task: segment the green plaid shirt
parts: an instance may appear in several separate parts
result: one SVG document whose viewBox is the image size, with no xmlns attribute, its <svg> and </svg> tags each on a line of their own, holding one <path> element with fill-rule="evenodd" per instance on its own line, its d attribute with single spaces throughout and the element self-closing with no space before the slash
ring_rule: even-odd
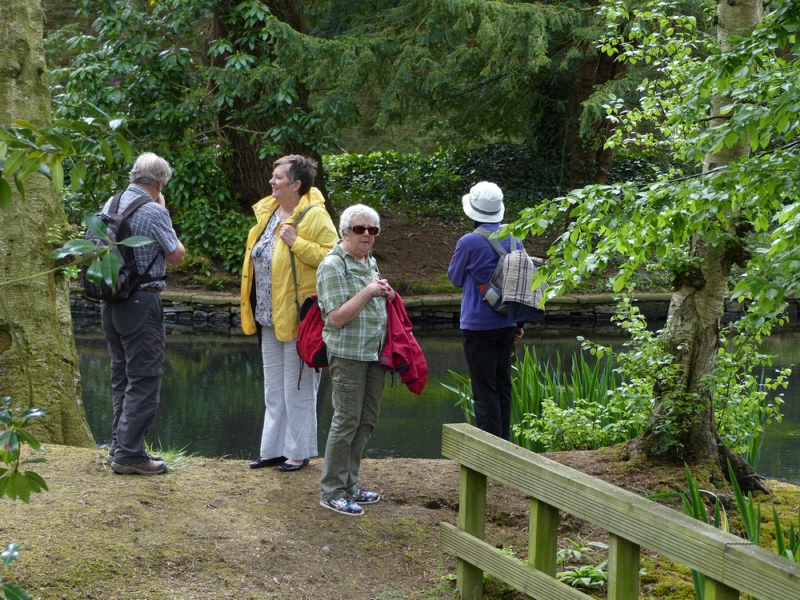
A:
<svg viewBox="0 0 800 600">
<path fill-rule="evenodd" d="M 373 297 L 353 320 L 337 331 L 329 322 L 327 316 L 330 311 L 336 310 L 365 287 L 373 279 L 381 277 L 375 259 L 369 254 L 366 266 L 341 248 L 341 242 L 336 245 L 320 264 L 317 270 L 317 292 L 322 316 L 325 322 L 323 337 L 330 355 L 358 361 L 378 361 L 387 331 L 387 322 L 386 299 L 382 297 Z M 331 255 L 338 254 L 343 260 Z"/>
</svg>

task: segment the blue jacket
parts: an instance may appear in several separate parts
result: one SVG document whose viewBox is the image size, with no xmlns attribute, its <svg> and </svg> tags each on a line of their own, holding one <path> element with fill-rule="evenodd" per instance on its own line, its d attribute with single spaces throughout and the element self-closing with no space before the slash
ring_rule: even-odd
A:
<svg viewBox="0 0 800 600">
<path fill-rule="evenodd" d="M 460 329 L 465 330 L 473 330 L 477 331 L 516 327 L 516 323 L 497 313 L 482 300 L 479 286 L 488 281 L 497 265 L 500 257 L 484 238 L 472 232 L 463 236 L 458 242 L 447 273 L 450 281 L 455 286 L 463 289 L 460 318 Z M 493 233 L 501 228 L 500 223 L 481 225 Z M 508 237 L 500 242 L 506 250 L 510 250 Z M 521 242 L 517 242 L 517 248 L 522 248 Z"/>
</svg>

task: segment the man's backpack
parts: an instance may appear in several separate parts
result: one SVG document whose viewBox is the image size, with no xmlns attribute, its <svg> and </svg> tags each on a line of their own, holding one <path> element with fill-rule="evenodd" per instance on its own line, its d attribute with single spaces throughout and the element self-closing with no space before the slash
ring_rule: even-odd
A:
<svg viewBox="0 0 800 600">
<path fill-rule="evenodd" d="M 510 244 L 511 252 L 507 252 L 498 240 L 490 238 L 491 232 L 480 226 L 474 232 L 485 238 L 499 256 L 498 262 L 491 276 L 487 282 L 479 286 L 482 298 L 494 311 L 506 316 L 513 322 L 522 323 L 541 317 L 544 311 L 537 306 L 542 298 L 541 291 L 543 286 L 534 291 L 532 287 L 533 277 L 537 269 L 542 263 L 541 259 L 531 259 L 523 249 L 516 249 L 516 238 L 510 235 Z"/>
<path fill-rule="evenodd" d="M 328 367 L 327 347 L 322 337 L 324 323 L 319 306 L 317 294 L 313 294 L 305 299 L 298 312 L 299 324 L 297 338 L 297 350 L 300 357 L 307 366 L 317 369 Z M 344 265 L 345 277 L 347 273 L 347 265 L 345 259 L 337 253 L 333 253 L 341 259 Z"/>
<path fill-rule="evenodd" d="M 157 253 L 143 273 L 139 273 L 136 263 L 133 247 L 118 243 L 130 237 L 132 233 L 128 220 L 135 211 L 146 203 L 153 200 L 147 196 L 140 196 L 130 203 L 120 215 L 119 206 L 123 192 L 119 192 L 112 199 L 110 206 L 110 215 L 102 212 L 96 214 L 106 227 L 106 238 L 94 234 L 91 229 L 87 230 L 85 238 L 99 248 L 114 244 L 109 253 L 114 255 L 119 263 L 119 271 L 113 288 L 108 282 L 104 273 L 100 272 L 100 264 L 96 260 L 90 268 L 84 262 L 79 275 L 79 281 L 87 298 L 112 302 L 119 302 L 125 300 L 142 284 L 166 279 L 166 276 L 156 277 L 149 276 L 150 271 L 158 257 Z"/>
</svg>

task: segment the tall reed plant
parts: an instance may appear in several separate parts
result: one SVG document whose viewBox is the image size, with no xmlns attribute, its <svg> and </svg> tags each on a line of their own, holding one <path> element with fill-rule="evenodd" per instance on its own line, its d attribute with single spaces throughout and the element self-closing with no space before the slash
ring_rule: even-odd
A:
<svg viewBox="0 0 800 600">
<path fill-rule="evenodd" d="M 617 386 L 617 379 L 613 371 L 612 358 L 610 354 L 590 365 L 583 353 L 573 355 L 570 370 L 565 372 L 561 357 L 557 355 L 554 366 L 540 361 L 534 348 L 526 347 L 523 356 L 516 359 L 512 372 L 511 442 L 535 452 L 579 448 L 595 448 L 616 442 L 619 431 L 627 428 L 619 425 L 626 420 L 613 405 L 613 391 Z M 449 371 L 456 385 L 441 384 L 458 396 L 456 405 L 461 407 L 466 422 L 474 425 L 474 403 L 469 379 L 453 371 Z M 638 434 L 638 428 L 632 428 L 632 432 Z"/>
</svg>

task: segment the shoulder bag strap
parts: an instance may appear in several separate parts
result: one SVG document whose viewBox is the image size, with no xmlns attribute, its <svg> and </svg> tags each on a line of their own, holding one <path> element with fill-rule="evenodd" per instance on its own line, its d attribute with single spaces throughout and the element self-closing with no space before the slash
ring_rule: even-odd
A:
<svg viewBox="0 0 800 600">
<path fill-rule="evenodd" d="M 294 254 L 290 247 L 289 251 L 295 294 L 295 301 L 298 318 L 298 320 L 301 306 L 299 301 L 298 292 L 298 284 L 296 274 L 296 266 Z M 304 209 L 293 222 L 292 225 L 296 230 L 298 224 L 308 211 L 317 206 L 313 204 Z"/>
</svg>

